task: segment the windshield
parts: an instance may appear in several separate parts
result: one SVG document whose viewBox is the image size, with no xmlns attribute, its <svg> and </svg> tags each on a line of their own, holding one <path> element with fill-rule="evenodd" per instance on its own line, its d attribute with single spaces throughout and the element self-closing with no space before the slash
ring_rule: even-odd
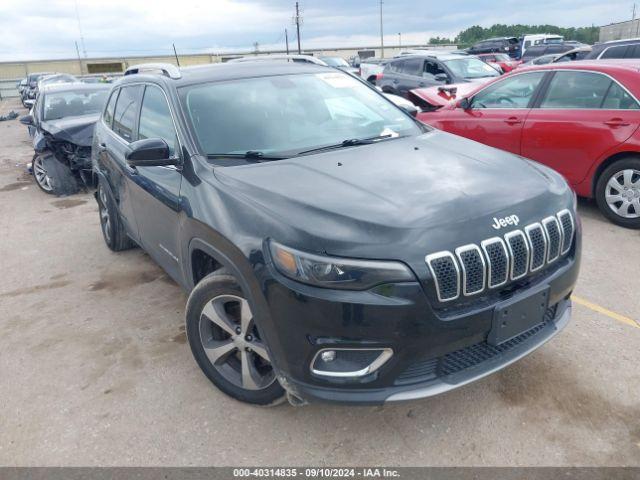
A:
<svg viewBox="0 0 640 480">
<path fill-rule="evenodd" d="M 344 141 L 382 136 L 386 138 L 419 134 L 423 131 L 411 117 L 373 90 L 351 76 L 341 72 L 315 73 L 261 77 L 196 85 L 180 88 L 180 96 L 203 153 L 208 155 L 239 154 L 254 152 L 272 156 L 287 156 L 324 146 L 338 144 Z"/>
<path fill-rule="evenodd" d="M 453 72 L 456 77 L 460 77 L 466 79 L 472 79 L 492 77 L 496 77 L 500 75 L 495 68 L 476 58 L 462 58 L 458 59 L 450 60 L 444 62 L 449 69 Z"/>
<path fill-rule="evenodd" d="M 101 111 L 109 90 L 105 89 L 94 90 L 88 89 L 84 89 L 80 91 L 68 92 L 47 93 L 44 97 L 44 112 L 43 116 L 44 120 L 53 120 L 66 117 L 97 113 Z"/>
<path fill-rule="evenodd" d="M 345 60 L 339 57 L 321 57 L 321 61 L 322 60 L 330 66 L 335 67 L 348 67 L 349 65 Z"/>
</svg>

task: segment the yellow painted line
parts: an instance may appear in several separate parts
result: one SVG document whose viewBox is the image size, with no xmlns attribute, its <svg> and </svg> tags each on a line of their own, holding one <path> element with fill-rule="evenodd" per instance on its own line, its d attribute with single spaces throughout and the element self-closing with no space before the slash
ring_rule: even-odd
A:
<svg viewBox="0 0 640 480">
<path fill-rule="evenodd" d="M 622 323 L 629 325 L 636 328 L 640 328 L 640 324 L 634 320 L 630 318 L 617 313 L 575 295 L 571 295 L 571 299 L 578 304 L 597 312 L 602 314 Z"/>
</svg>

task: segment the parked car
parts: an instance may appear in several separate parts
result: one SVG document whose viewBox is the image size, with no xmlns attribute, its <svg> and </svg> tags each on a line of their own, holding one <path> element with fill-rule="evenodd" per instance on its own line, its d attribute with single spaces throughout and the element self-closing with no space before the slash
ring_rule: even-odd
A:
<svg viewBox="0 0 640 480">
<path fill-rule="evenodd" d="M 491 65 L 498 65 L 503 73 L 507 73 L 511 71 L 517 67 L 520 62 L 511 58 L 509 55 L 501 53 L 490 53 L 486 54 L 480 54 L 476 55 L 479 59 Z"/>
<path fill-rule="evenodd" d="M 555 62 L 562 54 L 546 54 L 548 55 L 543 55 L 539 57 L 534 58 L 530 60 L 525 63 L 521 63 L 517 68 L 531 67 L 529 66 L 543 65 Z"/>
<path fill-rule="evenodd" d="M 368 58 L 367 60 L 362 60 L 359 66 L 360 72 L 360 76 L 368 82 L 375 86 L 378 75 L 382 73 L 385 65 L 389 62 L 389 59 L 373 58 Z"/>
<path fill-rule="evenodd" d="M 599 59 L 636 59 L 640 58 L 640 38 L 634 38 L 636 39 L 619 40 L 600 43 L 593 45 L 590 53 L 584 58 L 588 60 Z"/>
<path fill-rule="evenodd" d="M 330 66 L 350 73 L 358 75 L 359 73 L 358 68 L 352 67 L 347 61 L 340 57 L 322 56 L 318 58 Z"/>
<path fill-rule="evenodd" d="M 37 83 L 40 77 L 47 75 L 50 75 L 50 72 L 39 72 L 35 73 L 32 73 L 27 76 L 27 83 L 25 87 L 21 93 L 21 102 L 25 108 L 31 108 L 35 100 L 36 95 Z"/>
<path fill-rule="evenodd" d="M 35 152 L 32 169 L 36 184 L 46 193 L 57 195 L 76 193 L 80 186 L 90 186 L 92 182 L 90 153 L 94 126 L 99 116 L 110 87 L 100 84 L 69 83 L 47 85 L 43 87 L 30 114 L 21 118 L 22 123 L 34 129 L 33 143 Z"/>
<path fill-rule="evenodd" d="M 556 44 L 564 42 L 564 37 L 560 35 L 554 34 L 527 34 L 522 37 L 521 44 L 521 54 L 524 54 L 528 48 L 538 45 L 543 44 Z"/>
<path fill-rule="evenodd" d="M 592 50 L 590 46 L 581 46 L 568 51 L 564 53 L 557 56 L 553 61 L 554 63 L 567 62 L 572 61 L 581 60 L 585 59 L 587 55 L 589 55 Z"/>
<path fill-rule="evenodd" d="M 640 63 L 636 61 L 607 61 L 603 60 L 553 64 L 519 70 L 467 94 L 454 104 L 447 104 L 432 112 L 418 114 L 420 119 L 440 129 L 538 161 L 560 172 L 581 197 L 595 197 L 601 212 L 615 224 L 632 228 L 640 228 L 640 105 Z M 416 90 L 412 94 L 425 97 L 434 93 Z"/>
<path fill-rule="evenodd" d="M 412 55 L 395 59 L 386 64 L 382 74 L 377 76 L 376 83 L 384 92 L 399 95 L 407 98 L 410 90 L 417 88 L 439 85 L 454 84 L 470 82 L 484 82 L 501 75 L 498 71 L 477 58 L 472 56 L 465 56 L 443 54 L 437 57 L 432 56 Z"/>
<path fill-rule="evenodd" d="M 311 400 L 360 403 L 376 403 L 421 398 L 450 390 L 503 368 L 546 342 L 566 325 L 571 314 L 570 297 L 578 274 L 581 244 L 574 194 L 560 175 L 539 164 L 427 127 L 403 112 L 365 82 L 327 66 L 264 61 L 179 69 L 171 65 L 147 70 L 141 66 L 115 83 L 94 135 L 92 159 L 99 182 L 96 196 L 105 243 L 115 252 L 139 244 L 187 291 L 186 334 L 195 359 L 207 377 L 223 392 L 241 401 L 272 405 L 286 394 L 296 405 Z"/>
<path fill-rule="evenodd" d="M 45 85 L 49 85 L 61 83 L 76 83 L 80 81 L 79 79 L 72 75 L 68 74 L 61 74 L 58 73 L 54 74 L 43 75 L 38 78 L 35 87 L 30 89 L 27 100 L 24 102 L 27 107 L 31 108 L 36 100 L 39 92 Z"/>
<path fill-rule="evenodd" d="M 551 55 L 553 54 L 558 55 L 567 52 L 576 48 L 574 44 L 567 44 L 566 42 L 559 44 L 554 43 L 552 44 L 542 44 L 530 47 L 524 53 L 521 58 L 523 64 L 531 61 L 532 60 L 545 55 Z"/>
<path fill-rule="evenodd" d="M 468 53 L 473 55 L 485 53 L 506 53 L 512 58 L 519 59 L 521 55 L 521 49 L 520 40 L 515 37 L 498 37 L 484 40 L 477 43 L 468 49 Z"/>
</svg>

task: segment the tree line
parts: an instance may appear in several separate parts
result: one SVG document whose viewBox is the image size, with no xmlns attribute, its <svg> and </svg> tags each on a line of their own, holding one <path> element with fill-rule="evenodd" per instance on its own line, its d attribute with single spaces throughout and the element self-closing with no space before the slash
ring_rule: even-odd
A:
<svg viewBox="0 0 640 480">
<path fill-rule="evenodd" d="M 588 44 L 593 44 L 598 41 L 599 33 L 599 27 L 592 26 L 588 27 L 571 27 L 565 28 L 552 25 L 528 25 L 518 24 L 512 25 L 496 24 L 487 28 L 475 25 L 462 31 L 453 39 L 441 37 L 432 37 L 429 41 L 430 44 L 457 44 L 461 47 L 468 47 L 484 39 L 495 37 L 519 37 L 525 34 L 545 33 L 562 35 L 567 40 L 574 40 Z"/>
</svg>

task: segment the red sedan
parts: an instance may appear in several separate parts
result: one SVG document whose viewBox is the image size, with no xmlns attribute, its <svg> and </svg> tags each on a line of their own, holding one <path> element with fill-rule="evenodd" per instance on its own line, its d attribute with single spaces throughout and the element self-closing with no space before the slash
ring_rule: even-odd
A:
<svg viewBox="0 0 640 480">
<path fill-rule="evenodd" d="M 509 55 L 500 53 L 488 53 L 486 54 L 478 54 L 474 56 L 476 56 L 486 63 L 499 65 L 504 73 L 508 73 L 517 67 L 521 62 L 510 57 Z"/>
<path fill-rule="evenodd" d="M 601 60 L 546 65 L 521 69 L 452 99 L 443 97 L 443 92 L 435 88 L 412 90 L 412 98 L 418 98 L 433 110 L 418 114 L 419 119 L 437 128 L 530 158 L 553 168 L 563 174 L 579 196 L 595 198 L 602 213 L 617 225 L 640 229 L 640 101 L 640 60 Z"/>
</svg>

